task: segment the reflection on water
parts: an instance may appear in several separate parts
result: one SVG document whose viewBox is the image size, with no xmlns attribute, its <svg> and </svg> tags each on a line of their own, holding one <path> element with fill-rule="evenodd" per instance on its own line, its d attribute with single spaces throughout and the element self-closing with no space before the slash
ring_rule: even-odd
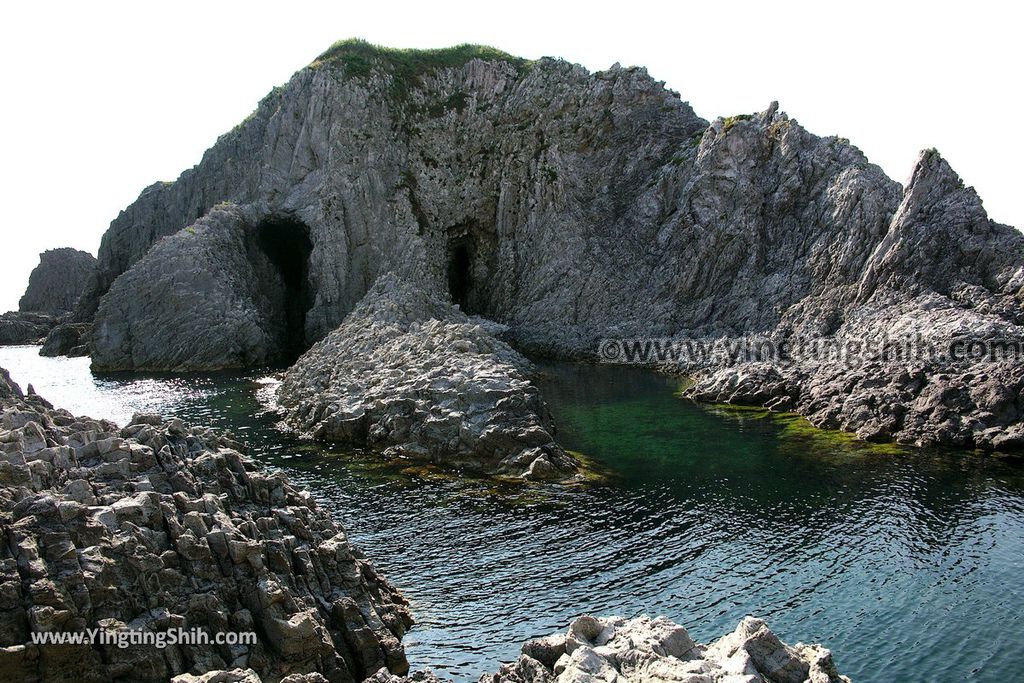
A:
<svg viewBox="0 0 1024 683">
<path fill-rule="evenodd" d="M 429 665 L 467 682 L 515 655 L 521 640 L 563 628 L 577 613 L 664 614 L 689 626 L 697 639 L 713 639 L 749 613 L 765 617 L 784 640 L 822 641 L 834 650 L 840 669 L 859 683 L 1009 680 L 1022 653 L 1022 559 L 1024 555 L 1024 478 L 1020 465 L 970 455 L 872 449 L 749 414 L 710 411 L 674 397 L 672 380 L 632 368 L 546 364 L 541 382 L 567 446 L 586 453 L 616 473 L 606 484 L 587 487 L 495 487 L 483 480 L 461 480 L 414 468 L 405 472 L 375 466 L 367 456 L 326 451 L 281 434 L 254 396 L 273 389 L 256 374 L 201 375 L 184 378 L 91 378 L 86 359 L 39 359 L 33 347 L 0 347 L 0 361 L 22 385 L 31 380 L 40 394 L 76 412 L 123 421 L 133 410 L 153 410 L 228 429 L 251 444 L 251 454 L 265 464 L 282 468 L 337 514 L 354 538 L 411 600 L 418 624 L 405 639 L 413 666 Z"/>
</svg>

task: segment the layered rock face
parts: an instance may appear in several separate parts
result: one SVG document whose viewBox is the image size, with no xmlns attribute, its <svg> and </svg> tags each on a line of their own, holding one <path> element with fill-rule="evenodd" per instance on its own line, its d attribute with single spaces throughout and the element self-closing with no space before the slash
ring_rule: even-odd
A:
<svg viewBox="0 0 1024 683">
<path fill-rule="evenodd" d="M 622 683 L 847 683 L 850 679 L 838 673 L 828 650 L 818 645 L 785 645 L 761 620 L 749 617 L 743 620 L 733 632 L 708 645 L 696 644 L 684 628 L 663 618 L 640 617 L 632 620 L 583 616 L 573 622 L 567 632 L 525 643 L 518 661 L 502 666 L 498 673 L 482 676 L 479 683 L 588 683 L 600 681 Z M 366 683 L 444 683 L 428 672 L 398 677 L 382 669 Z"/>
<path fill-rule="evenodd" d="M 151 369 L 176 370 L 205 370 L 291 362 L 305 347 L 306 264 L 309 242 L 303 226 L 288 219 L 256 219 L 257 209 L 223 204 L 213 209 L 193 226 L 159 241 L 136 266 L 117 280 L 99 307 L 92 339 L 94 368 L 101 370 Z"/>
<path fill-rule="evenodd" d="M 381 277 L 343 324 L 301 357 L 287 373 L 277 393 L 288 424 L 300 432 L 318 439 L 374 448 L 388 458 L 403 458 L 533 479 L 566 479 L 578 474 L 579 463 L 554 442 L 550 414 L 528 376 L 532 364 L 494 335 L 502 328 L 481 318 L 469 318 L 456 307 L 431 296 L 424 288 L 388 275 Z"/>
<path fill-rule="evenodd" d="M 31 393 L 27 396 L 0 370 L 0 625 L 0 670 L 5 680 L 34 681 L 166 681 L 173 676 L 235 668 L 250 669 L 264 681 L 277 681 L 291 674 L 320 673 L 321 677 L 290 680 L 359 681 L 383 666 L 398 674 L 408 669 L 399 639 L 412 621 L 403 598 L 347 540 L 344 532 L 307 494 L 292 487 L 282 475 L 261 472 L 241 452 L 241 446 L 220 434 L 151 415 L 138 415 L 122 429 L 109 422 L 73 416 Z M 93 627 L 112 632 L 201 629 L 212 639 L 219 632 L 256 632 L 256 644 L 202 644 L 136 645 L 122 650 L 113 639 L 97 645 L 34 644 L 31 634 L 65 632 L 81 633 Z"/>
<path fill-rule="evenodd" d="M 93 276 L 97 260 L 89 253 L 71 248 L 60 248 L 46 251 L 40 254 L 40 264 L 31 272 L 27 289 L 19 303 L 19 311 L 24 312 L 39 312 L 54 315 L 60 315 L 72 311 L 87 285 Z"/>
<path fill-rule="evenodd" d="M 40 256 L 40 263 L 31 272 L 28 286 L 19 303 L 19 310 L 0 314 L 0 345 L 36 344 L 43 340 L 75 306 L 86 287 L 93 279 L 95 274 L 96 258 L 86 252 L 70 248 L 61 248 L 44 251 Z M 80 348 L 81 355 L 85 355 L 86 349 Z"/>
<path fill-rule="evenodd" d="M 381 274 L 392 272 L 463 309 L 509 326 L 509 338 L 526 349 L 570 357 L 592 357 L 601 338 L 643 336 L 719 338 L 753 334 L 833 340 L 847 333 L 892 334 L 914 319 L 928 321 L 937 301 L 974 334 L 995 326 L 1017 336 L 1021 322 L 1023 257 L 1021 233 L 989 221 L 978 199 L 934 152 L 925 154 L 905 191 L 843 138 L 813 136 L 772 105 L 764 112 L 706 122 L 642 69 L 616 67 L 596 74 L 555 59 L 526 62 L 487 49 L 466 47 L 440 51 L 390 51 L 351 41 L 337 46 L 265 98 L 252 116 L 218 141 L 199 164 L 173 183 L 152 186 L 112 224 L 101 246 L 98 274 L 77 315 L 86 320 L 95 311 L 94 361 L 103 369 L 189 370 L 287 361 L 340 324 Z M 883 362 L 860 383 L 872 386 L 875 371 L 896 383 L 883 393 L 867 386 L 846 403 L 845 368 L 834 363 L 768 368 L 767 376 L 786 375 L 785 401 L 776 385 L 737 390 L 758 367 L 701 368 L 695 397 L 790 405 L 823 424 L 911 442 L 991 446 L 1011 444 L 1021 416 L 1016 370 L 1008 361 L 978 369 L 944 360 L 919 369 L 941 399 L 925 398 L 905 424 L 897 402 L 917 396 L 919 380 L 897 378 L 898 366 Z M 957 387 L 974 381 L 968 399 L 946 396 L 941 386 Z M 920 330 L 941 343 L 946 332 Z"/>
<path fill-rule="evenodd" d="M 110 227 L 100 249 L 100 270 L 109 281 L 135 263 L 140 281 L 156 274 L 153 260 L 139 261 L 158 238 L 181 230 L 222 200 L 249 208 L 248 228 L 285 217 L 306 227 L 311 246 L 304 286 L 309 296 L 302 323 L 307 347 L 339 324 L 381 273 L 392 272 L 422 280 L 437 296 L 456 300 L 465 311 L 511 323 L 550 323 L 559 316 L 569 324 L 587 313 L 575 311 L 585 279 L 625 259 L 624 247 L 635 257 L 646 251 L 643 234 L 633 235 L 625 245 L 598 244 L 593 239 L 630 233 L 640 223 L 637 194 L 677 153 L 690 156 L 706 123 L 641 69 L 621 69 L 591 75 L 580 67 L 551 59 L 533 63 L 471 50 L 423 56 L 423 64 L 410 64 L 384 54 L 367 56 L 363 67 L 344 48 L 311 65 L 265 99 L 251 118 L 218 141 L 198 166 L 173 184 L 152 187 Z M 130 326 L 126 288 L 107 295 L 118 300 L 97 311 L 96 324 Z M 145 313 L 184 305 L 167 285 L 152 298 Z M 146 369 L 170 369 L 180 365 L 171 346 L 164 357 L 147 359 Z M 97 332 L 96 353 L 103 357 L 125 341 L 122 335 L 108 342 Z M 180 312 L 181 321 L 203 311 L 209 304 L 201 298 Z M 188 271 L 188 255 L 165 254 L 171 265 Z M 618 268 L 636 286 L 646 276 Z M 238 245 L 227 259 L 244 257 L 243 245 Z M 130 344 L 145 344 L 142 334 L 132 334 Z"/>
<path fill-rule="evenodd" d="M 921 445 L 947 445 L 1007 450 L 1024 446 L 1024 235 L 988 220 L 977 196 L 934 151 L 924 153 L 882 241 L 873 251 L 855 288 L 825 292 L 791 309 L 773 333 L 775 339 L 819 340 L 844 353 L 838 357 L 821 354 L 786 361 L 756 362 L 700 370 L 690 395 L 699 400 L 758 404 L 805 414 L 815 425 L 851 431 L 866 439 Z"/>
</svg>

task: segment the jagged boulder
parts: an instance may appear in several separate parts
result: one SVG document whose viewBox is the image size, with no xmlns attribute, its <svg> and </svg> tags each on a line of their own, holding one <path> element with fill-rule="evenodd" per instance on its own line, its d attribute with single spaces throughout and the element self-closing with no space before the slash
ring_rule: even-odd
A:
<svg viewBox="0 0 1024 683">
<path fill-rule="evenodd" d="M 76 357 L 88 355 L 88 344 L 93 326 L 89 323 L 64 323 L 56 326 L 48 333 L 39 352 L 43 356 L 65 356 Z"/>
<path fill-rule="evenodd" d="M 341 326 L 307 352 L 287 372 L 277 394 L 288 424 L 303 434 L 319 439 L 375 448 L 388 458 L 403 458 L 535 479 L 564 479 L 577 475 L 580 464 L 553 441 L 551 417 L 529 377 L 531 363 L 496 336 L 502 327 L 480 318 L 470 318 L 449 303 L 432 298 L 423 288 L 389 275 L 381 277 Z"/>
<path fill-rule="evenodd" d="M 5 679 L 24 681 L 165 681 L 180 674 L 192 674 L 181 680 L 238 681 L 279 680 L 289 675 L 321 672 L 332 681 L 358 682 L 382 667 L 402 674 L 408 667 L 400 639 L 411 621 L 405 600 L 348 541 L 342 528 L 303 491 L 297 490 L 281 475 L 261 471 L 241 453 L 242 445 L 213 430 L 189 428 L 179 420 L 141 413 L 123 428 L 107 421 L 73 416 L 31 393 L 26 397 L 0 368 L 0 651 L 0 667 Z M 120 648 L 113 637 L 93 645 L 35 644 L 31 634 L 68 632 L 82 634 L 92 627 L 115 633 L 201 629 L 212 639 L 217 633 L 257 633 L 257 641 L 230 644 L 171 642 Z"/>
<path fill-rule="evenodd" d="M 31 272 L 27 288 L 19 303 L 19 311 L 45 313 L 58 316 L 72 311 L 93 275 L 96 265 L 96 258 L 89 253 L 71 248 L 60 248 L 46 251 L 40 254 L 40 263 Z"/>
</svg>

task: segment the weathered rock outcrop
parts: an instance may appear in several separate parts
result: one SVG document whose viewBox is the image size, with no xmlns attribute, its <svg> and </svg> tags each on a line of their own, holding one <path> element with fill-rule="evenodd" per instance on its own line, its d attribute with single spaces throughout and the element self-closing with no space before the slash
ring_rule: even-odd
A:
<svg viewBox="0 0 1024 683">
<path fill-rule="evenodd" d="M 731 633 L 708 645 L 696 644 L 684 628 L 664 618 L 640 617 L 632 620 L 583 616 L 573 622 L 566 633 L 524 643 L 519 660 L 501 667 L 497 673 L 481 677 L 480 683 L 662 683 L 849 683 L 849 679 L 838 673 L 828 650 L 818 645 L 786 645 L 759 619 L 748 617 Z M 382 669 L 366 683 L 444 683 L 428 672 L 398 677 Z"/>
<path fill-rule="evenodd" d="M 97 259 L 89 253 L 71 248 L 59 248 L 46 251 L 40 254 L 40 263 L 31 272 L 27 288 L 19 303 L 19 311 L 24 312 L 39 312 L 58 316 L 72 311 L 94 273 Z"/>
<path fill-rule="evenodd" d="M 10 345 L 33 344 L 40 342 L 57 323 L 58 319 L 50 314 L 27 312 L 12 312 L 0 314 L 0 345 Z"/>
<path fill-rule="evenodd" d="M 57 325 L 48 333 L 39 352 L 43 356 L 67 356 L 76 357 L 88 355 L 88 343 L 91 336 L 92 328 L 91 323 L 75 323 L 71 322 Z"/>
<path fill-rule="evenodd" d="M 344 532 L 307 494 L 292 487 L 282 475 L 259 471 L 227 436 L 152 415 L 138 415 L 122 429 L 109 422 L 73 416 L 33 394 L 25 395 L 0 368 L 0 669 L 6 681 L 165 681 L 178 674 L 248 667 L 266 682 L 317 671 L 330 681 L 359 681 L 383 666 L 399 674 L 408 669 L 400 639 L 411 620 L 404 599 L 347 540 Z M 95 645 L 34 644 L 32 633 L 84 632 L 90 628 L 160 632 L 199 629 L 211 638 L 222 632 L 256 632 L 256 644 L 169 644 L 163 649 L 147 644 L 120 649 L 115 638 Z M 238 680 L 222 676 L 198 680 Z"/>
<path fill-rule="evenodd" d="M 100 304 L 92 337 L 94 369 L 103 370 L 196 370 L 245 367 L 292 361 L 304 348 L 305 331 L 301 308 L 307 295 L 304 283 L 308 240 L 301 225 L 287 220 L 255 220 L 256 209 L 223 204 L 213 209 L 193 226 L 159 241 L 136 266 L 119 278 Z M 297 252 L 288 251 L 296 243 Z"/>
<path fill-rule="evenodd" d="M 866 439 L 921 445 L 937 444 L 1007 450 L 1024 447 L 1024 255 L 1024 234 L 988 220 L 978 198 L 934 151 L 923 154 L 885 237 L 866 263 L 856 289 L 822 294 L 791 310 L 773 333 L 776 339 L 799 339 L 804 347 L 830 348 L 830 355 L 819 351 L 796 357 L 700 370 L 690 395 L 699 400 L 758 404 L 805 414 L 815 425 L 851 431 Z M 836 326 L 827 337 L 817 324 L 827 318 Z"/>
<path fill-rule="evenodd" d="M 529 381 L 530 362 L 494 335 L 502 332 L 501 326 L 479 318 L 470 318 L 450 304 L 432 297 L 425 289 L 388 275 L 381 277 L 342 325 L 302 356 L 286 374 L 277 394 L 288 423 L 298 431 L 318 439 L 374 448 L 388 458 L 405 458 L 533 479 L 564 479 L 577 475 L 580 464 L 553 441 L 551 417 L 535 386 Z"/>
<path fill-rule="evenodd" d="M 432 295 L 509 327 L 509 338 L 525 348 L 572 357 L 591 357 L 602 338 L 639 336 L 726 337 L 754 334 L 834 340 L 850 321 L 872 319 L 871 335 L 892 331 L 891 311 L 931 310 L 936 295 L 962 311 L 963 325 L 1021 325 L 1023 261 L 1020 232 L 989 221 L 978 199 L 933 151 L 925 155 L 905 192 L 844 139 L 812 135 L 772 105 L 765 112 L 707 122 L 642 69 L 618 67 L 596 74 L 558 60 L 523 61 L 483 48 L 464 47 L 438 51 L 392 51 L 352 41 L 334 47 L 262 101 L 255 114 L 225 136 L 176 182 L 152 186 L 110 226 L 101 246 L 98 274 L 78 316 L 96 315 L 96 366 L 108 369 L 202 369 L 289 360 L 340 324 L 379 276 L 390 271 L 419 284 Z M 1020 422 L 1014 369 L 1002 361 L 978 390 L 1014 396 L 1000 403 L 947 401 L 947 413 L 866 431 L 917 442 L 994 444 Z M 780 368 L 801 395 L 809 395 L 811 376 L 822 378 L 815 393 L 831 406 L 847 391 L 840 366 L 825 364 L 813 372 Z M 835 418 L 845 429 L 859 430 L 877 417 L 870 391 Z M 730 367 L 703 374 L 694 397 L 723 397 L 707 387 L 732 383 Z M 267 234 L 286 262 L 266 264 L 268 251 L 251 247 Z M 812 415 L 819 409 L 793 395 L 795 409 Z M 932 378 L 949 366 L 944 360 L 923 371 Z M 958 417 L 970 426 L 938 429 Z M 878 367 L 888 380 L 898 368 L 887 364 Z M 225 200 L 238 208 L 210 211 Z"/>
<path fill-rule="evenodd" d="M 591 314 L 575 310 L 587 278 L 609 271 L 625 278 L 622 291 L 634 291 L 647 277 L 615 264 L 641 255 L 653 227 L 641 218 L 644 199 L 635 195 L 663 169 L 673 169 L 695 153 L 694 141 L 708 125 L 640 69 L 616 68 L 600 75 L 551 59 L 532 64 L 483 51 L 459 50 L 407 57 L 372 52 L 363 67 L 353 62 L 349 48 L 340 48 L 301 72 L 265 99 L 253 117 L 217 142 L 200 165 L 172 184 L 151 188 L 111 226 L 100 249 L 100 269 L 110 279 L 141 259 L 158 238 L 184 229 L 221 200 L 248 207 L 244 227 L 253 230 L 286 218 L 307 230 L 310 244 L 302 286 L 309 296 L 301 313 L 306 347 L 336 327 L 380 274 L 391 271 L 418 278 L 437 295 L 459 301 L 465 311 L 520 325 L 533 323 L 577 337 L 572 323 Z M 102 326 L 129 326 L 126 316 L 157 316 L 162 309 L 179 309 L 176 326 L 212 307 L 203 296 L 182 302 L 171 282 L 150 288 L 145 310 L 129 310 L 123 305 L 101 307 L 96 316 L 96 354 L 105 359 L 146 357 L 145 369 L 183 369 L 173 330 L 163 355 L 138 354 L 134 345 L 156 345 L 140 336 L 103 336 Z M 190 250 L 177 255 L 163 252 L 164 268 L 190 269 Z M 237 243 L 225 260 L 246 259 L 244 244 Z M 623 301 L 601 318 L 612 321 L 630 306 Z M 612 252 L 606 238 L 634 234 Z M 138 262 L 140 282 L 157 266 Z M 252 308 L 241 304 L 236 314 L 254 316 Z M 195 359 L 196 368 L 209 365 L 206 356 Z M 193 236 L 206 239 L 200 224 Z"/>
</svg>

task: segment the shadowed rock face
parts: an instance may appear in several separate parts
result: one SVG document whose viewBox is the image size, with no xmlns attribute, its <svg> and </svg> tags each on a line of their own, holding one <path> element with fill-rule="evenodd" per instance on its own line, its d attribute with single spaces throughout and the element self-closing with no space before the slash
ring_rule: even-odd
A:
<svg viewBox="0 0 1024 683">
<path fill-rule="evenodd" d="M 74 416 L 19 388 L 0 368 L 0 593 L 0 668 L 6 681 L 166 681 L 176 675 L 244 666 L 271 682 L 293 673 L 321 672 L 331 681 L 359 682 L 383 666 L 399 674 L 409 669 L 400 640 L 411 621 L 405 600 L 348 541 L 342 528 L 317 506 L 308 493 L 293 488 L 283 476 L 261 471 L 240 452 L 243 446 L 212 430 L 191 428 L 156 415 L 137 415 L 123 429 L 107 421 Z M 54 631 L 81 632 L 91 628 L 161 631 L 200 628 L 212 637 L 219 632 L 257 632 L 255 645 L 171 644 L 167 648 L 33 644 L 31 633 Z"/>
<path fill-rule="evenodd" d="M 20 312 L 35 312 L 60 315 L 72 310 L 94 273 L 97 258 L 86 252 L 70 248 L 61 248 L 46 251 L 40 254 L 40 264 L 31 272 L 27 289 L 19 301 Z"/>
<path fill-rule="evenodd" d="M 592 357 L 600 338 L 626 336 L 717 337 L 753 334 L 831 338 L 846 331 L 877 336 L 900 328 L 895 311 L 908 321 L 942 301 L 966 326 L 984 330 L 983 318 L 1020 333 L 1024 252 L 1020 232 L 989 221 L 977 197 L 934 151 L 924 154 L 906 191 L 842 138 L 813 136 L 772 105 L 762 113 L 707 122 L 642 69 L 616 67 L 596 73 L 551 58 L 529 63 L 482 49 L 400 53 L 348 42 L 334 48 L 265 98 L 251 117 L 220 139 L 199 164 L 172 183 L 153 185 L 111 225 L 102 243 L 98 272 L 77 315 L 95 318 L 94 361 L 102 369 L 190 370 L 287 361 L 338 326 L 381 274 L 394 273 L 439 298 L 509 327 L 509 337 L 524 348 L 571 357 Z M 931 427 L 948 419 L 928 419 L 908 432 L 896 422 L 870 431 L 880 438 L 986 445 L 1019 421 L 1020 413 L 955 400 L 943 409 L 970 422 L 963 430 Z M 859 430 L 876 400 L 861 392 L 862 405 L 833 409 L 849 392 L 838 365 L 821 366 L 814 405 L 832 404 L 826 423 Z M 751 392 L 734 390 L 733 368 L 682 368 L 701 374 L 694 396 L 760 402 L 777 398 L 775 390 L 744 379 Z M 788 377 L 785 404 L 810 414 L 808 368 L 777 367 L 770 372 Z M 290 226 L 286 253 L 268 257 L 257 234 L 268 225 Z M 1001 364 L 989 392 L 1019 394 L 1010 368 Z M 942 374 L 942 363 L 920 369 L 927 377 Z"/>
</svg>

